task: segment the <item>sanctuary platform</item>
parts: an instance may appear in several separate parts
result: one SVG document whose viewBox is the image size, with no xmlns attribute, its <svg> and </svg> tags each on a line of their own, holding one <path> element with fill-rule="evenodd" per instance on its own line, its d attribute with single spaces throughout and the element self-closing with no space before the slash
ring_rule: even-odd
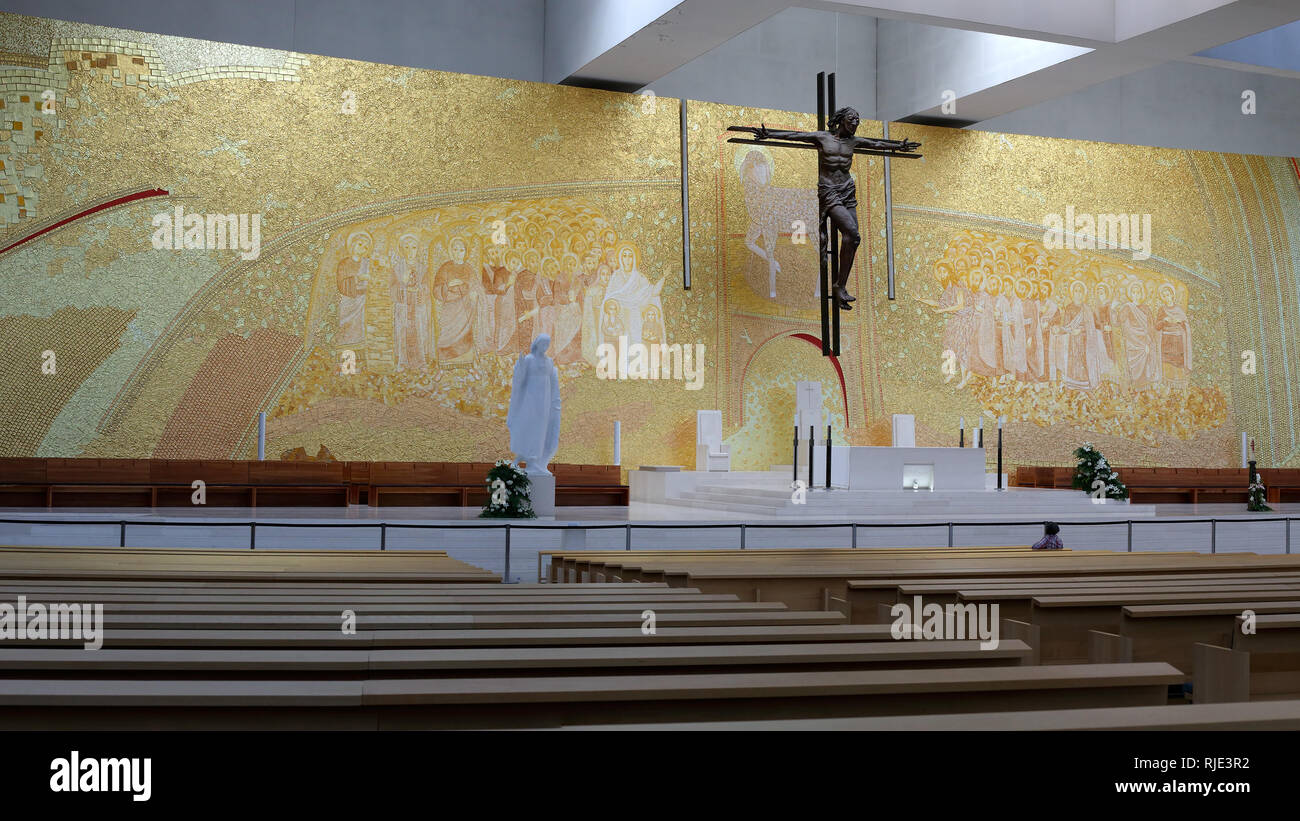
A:
<svg viewBox="0 0 1300 821">
<path fill-rule="evenodd" d="M 936 490 L 901 488 L 908 451 L 954 451 L 959 454 L 980 452 L 953 448 L 855 448 L 851 450 L 893 452 L 887 478 L 893 489 L 885 489 L 885 479 L 849 481 L 847 486 L 819 486 L 810 488 L 801 496 L 794 492 L 792 466 L 774 466 L 768 471 L 705 472 L 646 469 L 629 470 L 629 493 L 633 504 L 700 509 L 744 515 L 818 519 L 822 521 L 883 519 L 927 521 L 951 521 L 955 519 L 1144 518 L 1156 516 L 1154 505 L 1131 504 L 1114 500 L 1095 500 L 1078 490 L 1029 488 L 977 489 L 985 480 L 983 472 L 963 471 L 957 489 L 946 489 L 936 480 Z M 824 482 L 824 467 L 814 462 L 813 478 Z M 800 471 L 800 478 L 806 482 L 806 471 Z M 855 473 L 850 461 L 849 474 Z"/>
</svg>

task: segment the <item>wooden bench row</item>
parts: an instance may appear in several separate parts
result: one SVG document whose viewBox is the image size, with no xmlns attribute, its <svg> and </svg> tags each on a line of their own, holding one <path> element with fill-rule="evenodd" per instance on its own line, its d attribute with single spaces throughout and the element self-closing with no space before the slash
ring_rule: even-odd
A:
<svg viewBox="0 0 1300 821">
<path fill-rule="evenodd" d="M 756 717 L 803 719 L 879 715 L 910 715 L 959 709 L 971 712 L 1079 707 L 1155 707 L 1166 703 L 1168 687 L 1182 676 L 1166 664 L 1091 664 L 1048 667 L 963 667 L 887 670 L 633 674 L 593 676 L 564 675 L 303 680 L 48 679 L 0 679 L 0 726 L 9 729 L 137 729 L 141 727 L 201 729 L 458 729 L 744 719 Z"/>
<path fill-rule="evenodd" d="M 1206 603 L 1200 593 L 1156 596 L 1176 604 L 1116 606 L 1118 602 L 1148 600 L 1139 593 L 1102 596 L 1034 599 L 1035 607 L 1027 623 L 1003 620 L 1002 636 L 1017 637 L 1032 647 L 1031 663 L 1074 663 L 1084 660 L 1095 663 L 1164 662 L 1182 671 L 1197 704 L 1300 697 L 1300 600 L 1293 588 L 1287 600 L 1277 600 L 1256 591 L 1239 591 L 1242 601 Z M 1247 632 L 1243 612 L 1255 613 Z M 878 605 L 883 623 L 888 615 L 885 605 Z M 1116 608 L 1120 612 L 1118 627 L 1112 626 Z"/>
<path fill-rule="evenodd" d="M 43 677 L 80 678 L 149 674 L 180 678 L 239 678 L 257 675 L 283 678 L 285 673 L 334 672 L 361 679 L 370 674 L 493 675 L 533 671 L 540 675 L 562 669 L 566 674 L 590 676 L 625 674 L 631 669 L 666 674 L 681 672 L 714 673 L 735 672 L 925 669 L 947 667 L 1017 666 L 1026 663 L 1031 649 L 1021 641 L 1008 641 L 994 650 L 982 650 L 975 641 L 909 643 L 877 642 L 722 644 L 718 645 L 461 647 L 443 648 L 296 650 L 272 649 L 235 650 L 223 649 L 103 649 L 90 653 L 77 649 L 7 647 L 0 649 L 0 678 L 39 675 Z"/>
<path fill-rule="evenodd" d="M 688 564 L 726 565 L 739 563 L 750 564 L 759 563 L 771 567 L 783 564 L 831 560 L 855 561 L 890 557 L 907 558 L 922 558 L 932 555 L 941 555 L 950 558 L 966 556 L 1023 555 L 1029 546 L 968 547 L 939 549 L 927 548 L 828 548 L 812 550 L 796 548 L 741 550 L 720 549 L 702 550 L 671 550 L 606 551 L 594 550 L 572 551 L 540 551 L 538 555 L 539 580 L 579 582 L 588 581 L 645 581 L 644 574 L 674 572 Z"/>
<path fill-rule="evenodd" d="M 115 585 L 130 581 L 278 583 L 305 582 L 499 582 L 500 576 L 452 558 L 443 551 L 408 550 L 358 551 L 245 550 L 2 546 L 0 550 L 0 577 L 37 583 L 55 580 L 88 583 L 99 580 Z"/>
<path fill-rule="evenodd" d="M 228 507 L 385 505 L 474 507 L 487 503 L 486 477 L 493 463 L 409 462 L 333 462 L 61 458 L 9 458 L 0 458 L 0 507 L 75 507 L 98 506 L 129 507 L 192 506 L 193 482 L 205 482 L 206 505 Z M 549 466 L 556 478 L 556 505 L 627 505 L 629 496 L 618 466 L 555 464 Z"/>
<path fill-rule="evenodd" d="M 1076 578 L 1066 584 L 1051 578 L 1036 580 L 959 579 L 930 584 L 855 582 L 849 598 L 862 594 L 854 603 L 854 620 L 867 620 L 864 601 L 874 603 L 876 620 L 883 626 L 891 619 L 891 606 L 883 601 L 890 589 L 898 602 L 911 601 L 915 595 L 944 606 L 997 605 L 1003 618 L 1024 619 L 1023 630 L 1012 629 L 1005 635 L 1018 636 L 1035 648 L 1034 660 L 1046 663 L 1161 661 L 1182 670 L 1192 684 L 1193 696 L 1198 702 L 1300 697 L 1300 572 L 1259 571 L 1222 574 Z M 1255 614 L 1248 624 L 1255 632 L 1246 632 L 1244 613 Z"/>
<path fill-rule="evenodd" d="M 95 548 L 0 548 L 0 601 L 95 602 L 104 606 L 103 647 L 88 653 L 78 637 L 0 641 L 0 727 L 7 729 L 255 728 L 264 729 L 560 727 L 684 722 L 870 720 L 882 717 L 1164 707 L 1190 673 L 1167 661 L 1126 658 L 1050 664 L 1056 629 L 1040 621 L 1039 603 L 1066 597 L 1082 610 L 1131 596 L 1278 594 L 1300 590 L 1300 566 L 1249 554 L 1136 556 L 1079 551 L 1051 554 L 993 547 L 956 549 L 720 551 L 586 554 L 581 579 L 524 585 L 491 584 L 442 554 L 422 551 L 244 551 Z M 1028 602 L 1028 621 L 1007 620 L 996 649 L 975 640 L 897 641 L 889 623 L 858 624 L 848 585 L 866 582 L 878 610 L 890 582 L 895 600 L 913 588 L 961 602 L 980 595 L 998 603 Z M 807 586 L 839 583 L 842 600 L 802 608 Z M 1212 585 L 1212 566 L 1225 574 Z M 345 629 L 344 610 L 356 617 Z"/>
<path fill-rule="evenodd" d="M 1133 606 L 1124 608 L 1122 621 L 1116 632 L 1092 630 L 1090 656 L 1093 660 L 1131 661 L 1135 659 L 1162 660 L 1193 670 L 1193 696 L 1199 703 L 1226 702 L 1295 697 L 1300 691 L 1300 600 L 1284 601 L 1248 601 L 1225 604 L 1190 604 Z M 1253 618 L 1244 618 L 1243 611 L 1251 611 Z"/>
<path fill-rule="evenodd" d="M 1245 609 L 1281 617 L 1279 623 L 1290 627 L 1289 614 L 1300 611 L 1300 557 L 1186 553 L 1136 554 L 1082 551 L 1043 553 L 992 548 L 955 549 L 728 551 L 645 552 L 560 552 L 551 554 L 551 579 L 596 582 L 612 579 L 660 580 L 755 601 L 775 599 L 809 606 L 807 584 L 822 585 L 822 606 L 849 614 L 852 622 L 889 628 L 896 603 L 926 602 L 973 611 L 975 606 L 996 606 L 1004 624 L 1019 624 L 1003 637 L 1027 641 L 1034 650 L 1033 661 L 1051 664 L 1094 662 L 1164 662 L 1181 671 L 1188 683 L 1209 666 L 1197 657 L 1197 643 L 1220 645 L 1236 653 L 1248 652 L 1233 644 L 1232 623 Z M 1269 667 L 1247 668 L 1248 691 L 1271 697 L 1300 696 L 1300 680 L 1276 648 L 1291 643 L 1300 658 L 1300 643 L 1292 632 L 1278 628 L 1270 640 Z M 1101 640 L 1105 635 L 1116 635 L 1119 645 Z M 838 575 L 843 580 L 844 596 L 837 593 Z M 1146 607 L 1168 618 L 1153 619 Z M 1215 697 L 1209 684 L 1199 688 Z"/>
<path fill-rule="evenodd" d="M 941 731 L 1038 731 L 1211 730 L 1300 730 L 1300 699 L 1246 704 L 1209 704 L 981 713 L 745 721 L 566 726 L 562 729 L 637 731 L 850 731 L 854 732 Z"/>
<path fill-rule="evenodd" d="M 1102 574 L 1164 572 L 1174 563 L 1231 570 L 1233 564 L 1286 569 L 1299 567 L 1296 557 L 1237 554 L 1217 556 L 1195 553 L 1134 554 L 1105 551 L 1031 551 L 1026 547 L 968 548 L 911 548 L 869 550 L 707 551 L 624 552 L 572 551 L 552 553 L 550 579 L 571 581 L 609 579 L 664 582 L 674 586 L 695 586 L 706 592 L 735 594 L 744 601 L 777 600 L 797 609 L 838 608 L 850 613 L 848 595 L 851 581 L 876 578 L 893 579 L 916 573 L 926 576 L 940 568 L 947 572 L 993 576 L 1025 574 L 1067 575 L 1093 572 Z M 874 618 L 874 607 L 867 610 Z"/>
<path fill-rule="evenodd" d="M 1129 489 L 1131 501 L 1138 503 L 1246 502 L 1247 498 L 1248 472 L 1245 468 L 1146 468 L 1117 466 L 1121 479 Z M 1262 468 L 1257 470 L 1266 488 L 1268 501 L 1276 503 L 1300 501 L 1300 468 Z M 1014 485 L 1026 487 L 1068 489 L 1072 487 L 1074 467 L 1018 466 L 1014 474 Z"/>
</svg>

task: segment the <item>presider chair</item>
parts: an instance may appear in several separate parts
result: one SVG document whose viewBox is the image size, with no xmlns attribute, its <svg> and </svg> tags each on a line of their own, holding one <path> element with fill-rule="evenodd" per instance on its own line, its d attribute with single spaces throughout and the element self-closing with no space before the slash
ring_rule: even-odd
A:
<svg viewBox="0 0 1300 821">
<path fill-rule="evenodd" d="M 717 410 L 699 410 L 697 416 L 696 471 L 730 471 L 730 446 L 722 443 L 722 413 Z"/>
</svg>

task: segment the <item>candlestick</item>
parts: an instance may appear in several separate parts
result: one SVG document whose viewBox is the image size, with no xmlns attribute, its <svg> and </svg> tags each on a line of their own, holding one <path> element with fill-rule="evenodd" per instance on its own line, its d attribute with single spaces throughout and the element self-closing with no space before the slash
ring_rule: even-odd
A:
<svg viewBox="0 0 1300 821">
<path fill-rule="evenodd" d="M 997 491 L 1003 491 L 1003 482 L 1002 478 L 1003 472 L 1003 430 L 1002 419 L 1000 419 L 998 429 L 997 464 Z"/>
</svg>

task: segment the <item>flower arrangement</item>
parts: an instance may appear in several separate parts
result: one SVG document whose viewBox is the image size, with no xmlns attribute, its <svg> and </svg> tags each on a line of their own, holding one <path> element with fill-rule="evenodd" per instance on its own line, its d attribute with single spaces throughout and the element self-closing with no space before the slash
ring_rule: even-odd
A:
<svg viewBox="0 0 1300 821">
<path fill-rule="evenodd" d="M 1257 472 L 1249 485 L 1248 506 L 1247 507 L 1248 511 L 1256 512 L 1261 511 L 1269 511 L 1273 509 L 1266 504 L 1266 488 L 1262 483 L 1260 475 Z"/>
<path fill-rule="evenodd" d="M 526 473 L 511 460 L 497 460 L 485 479 L 490 499 L 479 515 L 482 518 L 536 518 L 530 499 L 530 492 L 531 483 Z"/>
<path fill-rule="evenodd" d="M 1103 455 L 1089 443 L 1085 444 L 1074 451 L 1074 456 L 1078 459 L 1071 487 L 1082 490 L 1097 498 L 1127 499 L 1130 492 L 1120 478 L 1118 472 L 1108 463 Z"/>
</svg>

